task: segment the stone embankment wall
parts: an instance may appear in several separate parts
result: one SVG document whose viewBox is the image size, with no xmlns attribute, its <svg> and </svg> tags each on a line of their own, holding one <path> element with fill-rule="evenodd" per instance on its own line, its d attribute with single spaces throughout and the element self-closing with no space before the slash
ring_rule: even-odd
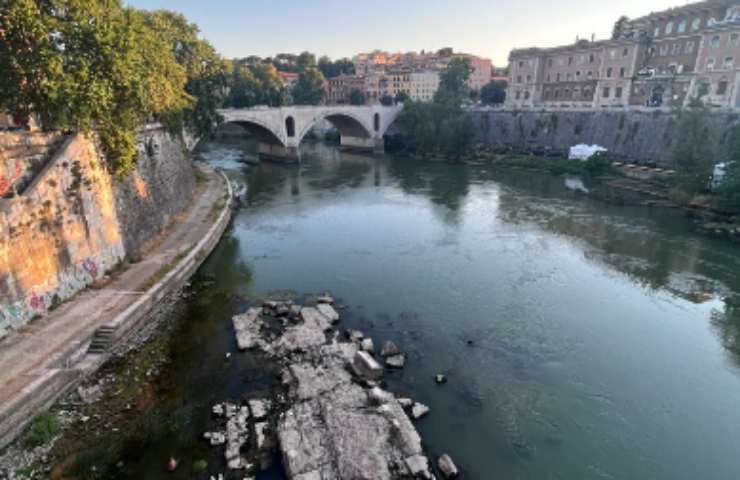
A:
<svg viewBox="0 0 740 480">
<path fill-rule="evenodd" d="M 193 193 L 195 182 L 192 165 L 182 144 L 174 140 L 159 128 L 149 127 L 139 134 L 139 158 L 137 167 L 126 179 L 116 180 L 106 170 L 103 156 L 96 142 L 82 134 L 65 138 L 55 153 L 17 196 L 0 199 L 0 337 L 26 324 L 34 317 L 46 314 L 58 304 L 99 279 L 121 262 L 129 254 L 138 254 L 139 249 L 163 230 L 178 212 L 187 206 Z M 28 161 L 22 151 L 5 150 L 6 157 L 32 168 L 38 168 L 37 162 Z M 5 135 L 24 135 L 2 133 L 0 142 L 11 142 Z M 30 175 L 24 169 L 21 177 Z"/>
<path fill-rule="evenodd" d="M 521 152 L 544 153 L 550 151 L 557 153 L 566 153 L 571 146 L 581 143 L 601 145 L 609 149 L 614 158 L 641 163 L 653 162 L 664 167 L 672 167 L 671 153 L 678 137 L 678 114 L 670 111 L 656 110 L 531 110 L 523 111 L 501 110 L 481 110 L 472 112 L 477 141 L 484 144 Z M 715 112 L 707 115 L 706 126 L 715 147 L 715 161 L 720 162 L 726 157 L 727 137 L 731 128 L 740 122 L 740 112 Z"/>
</svg>

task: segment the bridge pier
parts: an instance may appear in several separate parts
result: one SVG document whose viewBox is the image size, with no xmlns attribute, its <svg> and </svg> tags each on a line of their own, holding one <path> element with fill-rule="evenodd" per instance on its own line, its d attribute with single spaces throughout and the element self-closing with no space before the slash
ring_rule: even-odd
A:
<svg viewBox="0 0 740 480">
<path fill-rule="evenodd" d="M 263 142 L 258 142 L 258 153 L 259 157 L 270 159 L 275 159 L 284 161 L 295 162 L 299 161 L 300 157 L 298 147 L 287 147 L 282 145 Z"/>
<path fill-rule="evenodd" d="M 356 151 L 371 152 L 377 154 L 383 154 L 385 151 L 383 138 L 373 138 L 355 137 L 342 135 L 340 141 L 340 146 L 344 149 Z"/>
</svg>

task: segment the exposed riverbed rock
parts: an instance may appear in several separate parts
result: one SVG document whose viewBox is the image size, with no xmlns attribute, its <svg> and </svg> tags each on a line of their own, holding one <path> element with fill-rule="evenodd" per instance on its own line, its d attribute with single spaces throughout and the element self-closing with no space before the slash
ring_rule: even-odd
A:
<svg viewBox="0 0 740 480">
<path fill-rule="evenodd" d="M 286 393 L 285 401 L 272 414 L 268 405 L 265 411 L 265 420 L 254 424 L 254 433 L 261 463 L 275 446 L 279 445 L 287 477 L 292 480 L 382 480 L 432 478 L 429 462 L 423 451 L 420 438 L 399 400 L 391 393 L 376 386 L 383 376 L 383 368 L 359 342 L 339 342 L 336 335 L 331 334 L 339 316 L 327 301 L 315 307 L 302 308 L 297 322 L 285 326 L 281 333 L 269 341 L 263 338 L 253 343 L 282 366 L 281 380 Z M 249 402 L 252 418 L 260 416 L 259 409 Z"/>
<path fill-rule="evenodd" d="M 260 317 L 260 310 L 256 308 L 250 308 L 245 314 L 234 316 L 232 320 L 235 331 L 238 348 L 243 351 L 257 347 L 261 340 L 260 333 L 262 329 L 263 323 Z"/>
<path fill-rule="evenodd" d="M 381 356 L 386 357 L 398 355 L 401 353 L 399 348 L 391 341 L 385 341 L 382 346 L 381 351 Z"/>
<path fill-rule="evenodd" d="M 422 403 L 417 402 L 412 406 L 411 411 L 412 416 L 414 419 L 418 419 L 426 415 L 430 412 L 430 408 Z"/>
<path fill-rule="evenodd" d="M 402 369 L 405 365 L 406 360 L 404 355 L 400 354 L 399 355 L 395 355 L 387 357 L 385 361 L 387 367 L 395 369 Z"/>
<path fill-rule="evenodd" d="M 437 464 L 438 467 L 445 479 L 452 479 L 458 477 L 459 472 L 456 466 L 451 458 L 448 454 L 444 454 L 439 457 Z"/>
</svg>

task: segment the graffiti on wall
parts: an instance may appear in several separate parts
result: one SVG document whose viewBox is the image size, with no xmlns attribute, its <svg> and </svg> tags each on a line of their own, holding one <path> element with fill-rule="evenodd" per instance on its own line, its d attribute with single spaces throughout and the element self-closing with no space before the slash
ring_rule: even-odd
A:
<svg viewBox="0 0 740 480">
<path fill-rule="evenodd" d="M 4 172 L 0 172 L 0 197 L 6 196 L 11 190 L 14 183 L 22 176 L 23 170 L 22 163 L 18 160 L 11 160 L 6 163 L 6 167 Z"/>
<path fill-rule="evenodd" d="M 14 303 L 0 304 L 0 339 L 10 332 L 27 323 L 36 317 L 46 315 L 56 302 L 65 301 L 100 278 L 107 271 L 123 259 L 124 253 L 122 244 L 116 244 L 104 250 L 94 257 L 90 257 L 76 265 L 59 274 L 56 287 L 45 292 L 40 286 L 24 299 Z"/>
</svg>

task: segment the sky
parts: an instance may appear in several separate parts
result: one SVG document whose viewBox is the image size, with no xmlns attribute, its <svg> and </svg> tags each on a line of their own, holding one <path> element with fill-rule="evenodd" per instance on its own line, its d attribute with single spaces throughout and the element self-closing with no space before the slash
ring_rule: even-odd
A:
<svg viewBox="0 0 740 480">
<path fill-rule="evenodd" d="M 493 59 L 495 65 L 505 66 L 510 49 L 537 46 L 545 47 L 573 43 L 577 37 L 589 39 L 593 33 L 597 39 L 609 37 L 614 23 L 622 14 L 634 18 L 651 12 L 685 4 L 687 0 L 561 0 L 556 2 L 543 0 L 375 0 L 367 2 L 352 0 L 124 0 L 126 4 L 145 9 L 163 8 L 180 12 L 200 27 L 203 37 L 209 40 L 221 54 L 228 58 L 243 57 L 250 55 L 271 56 L 280 53 L 297 53 L 308 50 L 316 54 L 338 58 L 378 49 L 391 51 L 432 50 L 447 47 Z"/>
</svg>

